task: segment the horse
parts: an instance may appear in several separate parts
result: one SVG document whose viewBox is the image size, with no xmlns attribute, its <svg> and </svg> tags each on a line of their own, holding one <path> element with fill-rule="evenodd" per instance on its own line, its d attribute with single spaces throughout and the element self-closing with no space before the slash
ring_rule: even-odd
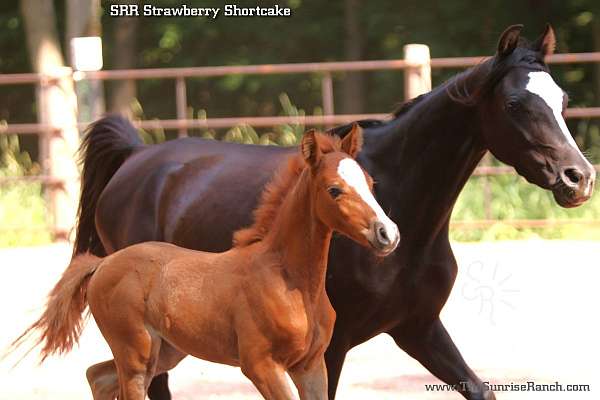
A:
<svg viewBox="0 0 600 400">
<path fill-rule="evenodd" d="M 374 267 L 370 253 L 342 237 L 332 238 L 326 288 L 337 315 L 333 337 L 326 353 L 330 398 L 333 400 L 346 353 L 352 348 L 383 332 L 391 335 L 397 345 L 445 383 L 455 385 L 466 399 L 495 399 L 494 395 L 468 366 L 438 316 L 453 287 L 458 267 L 448 239 L 450 215 L 460 191 L 487 150 L 512 167 L 529 182 L 551 191 L 560 207 L 575 207 L 590 199 L 596 172 L 577 147 L 561 115 L 569 99 L 552 78 L 544 57 L 554 52 L 556 38 L 550 26 L 532 43 L 521 37 L 521 24 L 508 27 L 500 36 L 495 54 L 476 66 L 453 77 L 445 83 L 399 107 L 389 120 L 365 120 L 357 122 L 364 130 L 364 145 L 356 160 L 374 177 L 376 198 L 401 230 L 403 239 L 396 251 Z M 74 254 L 88 252 L 103 255 L 137 242 L 160 240 L 195 249 L 217 251 L 229 248 L 234 230 L 248 224 L 262 188 L 270 178 L 276 165 L 294 153 L 294 148 L 233 144 L 188 137 L 145 147 L 130 122 L 112 115 L 92 124 L 82 145 L 83 176 Z M 154 400 L 169 399 L 167 374 L 159 375 L 150 386 L 149 395 Z M 351 124 L 332 128 L 332 133 L 344 137 L 351 129 Z"/>
<path fill-rule="evenodd" d="M 344 139 L 309 131 L 301 138 L 301 152 L 287 161 L 287 166 L 267 185 L 255 214 L 254 225 L 234 233 L 234 247 L 220 254 L 191 250 L 162 242 L 147 242 L 130 246 L 104 258 L 87 255 L 75 257 L 51 293 L 47 307 L 41 318 L 32 325 L 17 342 L 39 330 L 43 359 L 56 352 L 68 352 L 77 341 L 82 330 L 82 314 L 87 304 L 101 332 L 111 349 L 115 359 L 91 366 L 86 373 L 95 399 L 143 400 L 153 376 L 170 370 L 188 354 L 209 361 L 240 367 L 266 399 L 294 399 L 284 373 L 289 373 L 302 399 L 327 399 L 327 377 L 324 354 L 333 332 L 335 313 L 324 290 L 329 245 L 333 230 L 372 250 L 375 258 L 385 257 L 395 249 L 400 239 L 397 226 L 388 218 L 374 198 L 371 178 L 354 159 L 360 148 L 362 139 L 361 129 L 356 124 Z"/>
</svg>

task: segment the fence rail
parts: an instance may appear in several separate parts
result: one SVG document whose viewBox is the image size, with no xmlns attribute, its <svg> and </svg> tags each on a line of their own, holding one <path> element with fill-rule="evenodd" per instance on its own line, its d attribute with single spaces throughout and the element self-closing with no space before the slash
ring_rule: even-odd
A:
<svg viewBox="0 0 600 400">
<path fill-rule="evenodd" d="M 329 126 L 367 118 L 388 119 L 390 114 L 334 114 L 332 73 L 358 71 L 403 70 L 406 77 L 412 77 L 417 79 L 406 79 L 406 97 L 411 98 L 432 83 L 430 69 L 457 68 L 470 67 L 482 62 L 487 57 L 463 57 L 429 58 L 427 49 L 425 59 L 408 59 L 336 62 L 233 66 L 124 70 L 107 70 L 91 72 L 73 71 L 65 69 L 52 76 L 32 73 L 22 74 L 0 74 L 0 85 L 33 84 L 41 88 L 55 85 L 60 79 L 83 80 L 175 79 L 176 119 L 136 121 L 136 126 L 148 130 L 156 129 L 177 130 L 180 136 L 187 136 L 187 129 L 212 129 L 227 128 L 243 124 L 258 127 L 265 127 L 286 124 L 322 125 Z M 276 74 L 315 74 L 321 74 L 322 104 L 325 115 L 315 116 L 300 116 L 235 117 L 196 119 L 188 119 L 186 115 L 187 105 L 186 79 L 216 77 L 237 74 L 269 75 Z M 34 134 L 40 138 L 40 149 L 46 149 L 49 139 L 61 135 L 64 130 L 73 126 L 58 126 L 36 123 L 0 124 L 0 134 Z M 38 176 L 0 178 L 0 185 L 9 185 L 19 181 L 40 182 L 51 191 L 59 191 L 66 185 L 65 179 L 46 174 Z M 600 63 L 600 52 L 584 53 L 556 54 L 548 57 L 547 62 L 551 64 Z M 543 220 L 500 221 L 518 227 L 538 227 L 572 223 L 600 225 L 600 220 L 567 220 L 563 221 Z M 600 118 L 600 107 L 570 108 L 566 111 L 566 118 Z M 483 176 L 514 174 L 513 167 L 481 165 L 476 168 L 474 175 Z M 453 221 L 452 226 L 459 228 L 481 228 L 499 221 L 487 219 L 479 221 Z M 55 236 L 66 236 L 65 228 L 54 228 Z M 87 124 L 78 124 L 79 130 L 83 130 Z M 58 160 L 49 160 L 50 164 Z M 600 164 L 595 168 L 600 171 Z"/>
</svg>

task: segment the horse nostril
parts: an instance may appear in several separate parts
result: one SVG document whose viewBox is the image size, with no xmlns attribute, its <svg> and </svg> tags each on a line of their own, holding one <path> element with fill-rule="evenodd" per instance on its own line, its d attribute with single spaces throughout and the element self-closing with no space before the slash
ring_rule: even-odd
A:
<svg viewBox="0 0 600 400">
<path fill-rule="evenodd" d="M 579 169 L 573 168 L 566 168 L 563 173 L 566 178 L 567 178 L 569 182 L 564 182 L 566 183 L 570 183 L 576 185 L 582 180 L 584 179 L 583 173 L 578 170 Z"/>
<path fill-rule="evenodd" d="M 391 243 L 391 241 L 388 235 L 388 233 L 385 226 L 382 222 L 378 221 L 374 223 L 374 229 L 376 238 L 380 245 L 387 245 Z"/>
<path fill-rule="evenodd" d="M 386 232 L 385 228 L 381 227 L 380 226 L 378 234 L 382 240 L 383 238 L 383 241 L 389 242 L 389 239 Z"/>
</svg>

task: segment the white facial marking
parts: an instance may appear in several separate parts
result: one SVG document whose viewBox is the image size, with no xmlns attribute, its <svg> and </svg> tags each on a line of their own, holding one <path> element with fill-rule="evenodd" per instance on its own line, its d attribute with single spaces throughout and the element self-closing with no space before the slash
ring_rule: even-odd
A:
<svg viewBox="0 0 600 400">
<path fill-rule="evenodd" d="M 529 80 L 525 88 L 529 92 L 541 97 L 552 111 L 557 123 L 568 142 L 577 149 L 577 145 L 569 131 L 565 121 L 562 116 L 563 100 L 564 93 L 560 87 L 556 84 L 551 76 L 546 72 L 542 71 L 528 72 Z"/>
<path fill-rule="evenodd" d="M 543 71 L 534 71 L 528 73 L 529 80 L 525 88 L 529 92 L 538 96 L 543 99 L 547 106 L 551 109 L 556 121 L 567 141 L 573 148 L 575 148 L 581 157 L 593 171 L 593 167 L 581 152 L 571 134 L 562 115 L 563 99 L 564 94 L 562 90 L 548 73 Z M 588 180 L 588 186 L 584 192 L 587 196 L 591 190 L 591 183 L 594 179 Z"/>
<path fill-rule="evenodd" d="M 344 158 L 339 162 L 337 170 L 339 176 L 351 187 L 355 190 L 367 205 L 369 205 L 376 215 L 379 221 L 383 223 L 389 238 L 392 242 L 396 241 L 399 235 L 397 226 L 384 212 L 379 204 L 375 199 L 369 188 L 366 178 L 363 171 L 356 161 L 350 158 Z"/>
</svg>

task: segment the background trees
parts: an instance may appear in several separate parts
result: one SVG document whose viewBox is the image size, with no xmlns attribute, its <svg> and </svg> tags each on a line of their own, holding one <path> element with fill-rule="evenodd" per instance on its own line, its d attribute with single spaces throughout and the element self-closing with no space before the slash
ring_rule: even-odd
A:
<svg viewBox="0 0 600 400">
<path fill-rule="evenodd" d="M 44 50 L 50 55 L 42 60 L 56 65 L 69 63 L 68 38 L 83 34 L 102 34 L 105 69 L 170 67 L 402 58 L 402 46 L 408 43 L 423 43 L 430 46 L 432 57 L 491 55 L 495 49 L 497 38 L 506 26 L 516 23 L 525 23 L 524 36 L 534 39 L 548 21 L 555 27 L 558 40 L 558 52 L 577 52 L 600 51 L 600 2 L 596 0 L 443 0 L 260 0 L 261 7 L 277 4 L 293 8 L 293 16 L 288 18 L 219 18 L 215 20 L 200 18 L 112 18 L 104 8 L 119 1 L 131 4 L 138 0 L 35 0 L 3 0 L 0 4 L 0 73 L 17 73 L 41 70 L 40 60 L 31 43 L 50 43 Z M 319 111 L 321 99 L 320 78 L 313 75 L 231 76 L 217 78 L 187 80 L 187 97 L 191 116 L 207 115 L 211 117 L 255 115 L 276 115 L 295 111 L 294 105 L 310 114 Z M 353 74 L 333 74 L 336 113 L 391 111 L 403 97 L 403 74 L 398 70 Z M 103 89 L 107 110 L 143 112 L 145 118 L 173 118 L 175 114 L 175 88 L 172 80 L 145 80 L 135 82 L 107 82 Z M 569 93 L 572 106 L 600 106 L 600 64 L 553 66 L 553 75 Z M 36 121 L 35 89 L 29 85 L 0 86 L 0 120 L 12 123 Z M 568 120 L 571 130 L 594 162 L 600 162 L 600 120 Z M 19 143 L 36 161 L 38 152 L 36 138 L 23 135 Z M 481 213 L 472 207 L 474 200 L 456 210 L 468 218 L 479 218 Z M 439 84 L 458 71 L 454 70 L 434 70 L 433 85 Z M 204 0 L 200 2 L 188 2 L 188 6 L 219 7 L 223 5 L 222 0 Z M 506 207 L 494 214 L 508 218 L 520 216 L 503 211 L 527 209 L 516 203 L 514 208 Z M 173 6 L 183 3 L 178 0 L 156 0 L 151 3 L 160 6 Z M 505 205 L 529 195 L 522 194 L 498 202 Z M 543 212 L 555 211 L 550 198 Z M 255 5 L 259 3 L 239 0 L 238 5 Z M 479 195 L 480 191 L 467 189 L 466 194 Z M 497 185 L 500 194 L 506 186 L 504 182 Z M 539 193 L 529 186 L 526 193 Z M 5 146 L 0 148 L 0 155 L 6 154 Z"/>
<path fill-rule="evenodd" d="M 68 59 L 66 40 L 76 34 L 102 32 L 106 68 L 142 68 L 366 59 L 402 58 L 402 45 L 412 42 L 425 43 L 431 47 L 432 56 L 459 56 L 492 54 L 499 33 L 508 25 L 517 22 L 526 24 L 525 34 L 533 38 L 548 21 L 556 27 L 561 52 L 593 51 L 600 48 L 600 4 L 594 0 L 489 0 L 484 3 L 472 0 L 455 0 L 448 2 L 429 0 L 376 1 L 344 0 L 329 1 L 305 0 L 262 1 L 261 5 L 284 4 L 293 8 L 293 16 L 289 18 L 220 18 L 215 21 L 202 18 L 112 18 L 102 9 L 112 2 L 101 3 L 97 0 L 43 0 L 55 7 L 57 36 L 65 39 L 62 45 L 63 58 Z M 291 76 L 242 76 L 191 80 L 188 91 L 189 104 L 196 110 L 205 109 L 209 116 L 262 115 L 277 114 L 280 110 L 277 96 L 285 90 L 295 104 L 311 113 L 320 101 L 318 81 L 312 75 Z M 335 74 L 336 112 L 386 112 L 402 98 L 402 72 L 374 72 L 358 74 Z M 168 81 L 140 81 L 135 87 L 129 82 L 108 85 L 109 109 L 122 109 L 129 105 L 131 96 L 138 98 L 147 117 L 165 118 L 174 116 L 173 84 Z M 4 0 L 0 6 L 0 73 L 26 72 L 34 69 L 25 49 L 26 34 L 18 0 Z M 570 92 L 574 105 L 600 104 L 600 66 L 583 65 L 555 68 L 557 77 Z M 0 118 L 14 122 L 32 120 L 31 106 L 22 93 L 18 102 L 6 100 L 5 88 L 0 88 Z M 439 83 L 456 71 L 436 71 L 433 84 Z M 219 0 L 206 0 L 201 6 L 222 6 Z M 162 0 L 152 4 L 167 6 L 181 2 Z"/>
</svg>

